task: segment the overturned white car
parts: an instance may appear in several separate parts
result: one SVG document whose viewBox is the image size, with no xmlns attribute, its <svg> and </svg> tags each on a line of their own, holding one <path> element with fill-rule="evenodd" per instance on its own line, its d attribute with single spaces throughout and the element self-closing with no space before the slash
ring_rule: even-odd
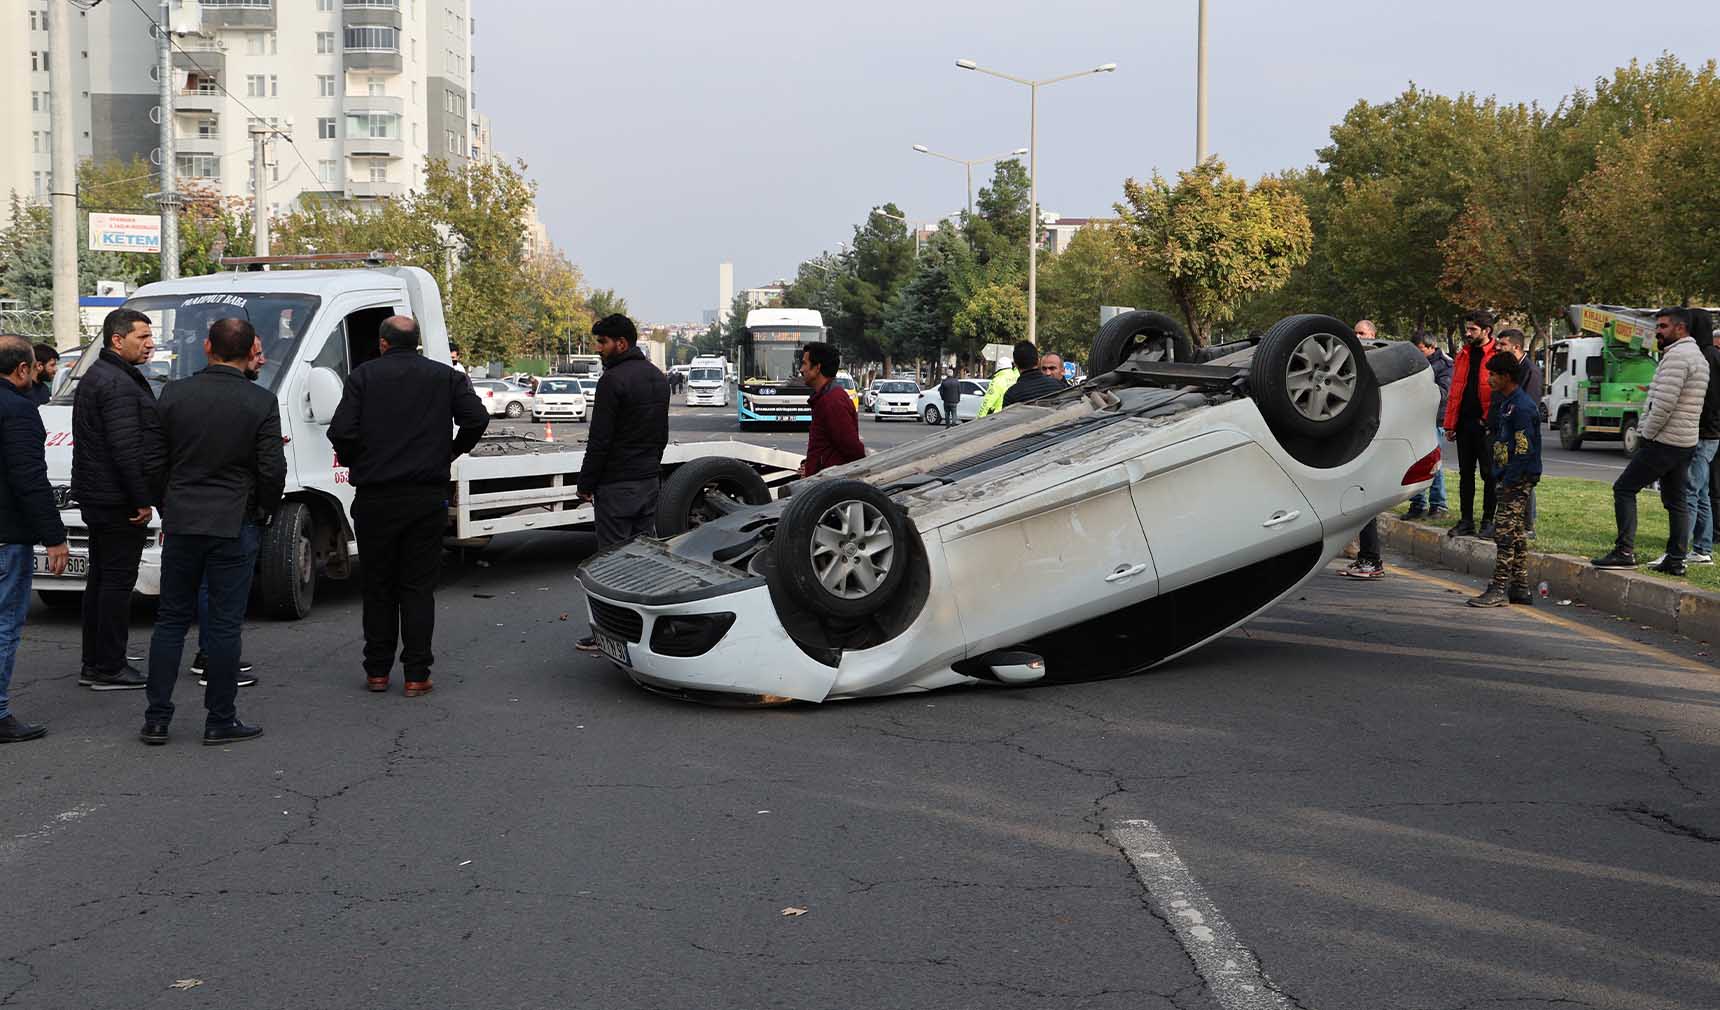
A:
<svg viewBox="0 0 1720 1010">
<path fill-rule="evenodd" d="M 1086 680 L 1140 671 L 1196 648 L 1261 613 L 1324 567 L 1369 518 L 1426 486 L 1440 459 L 1431 419 L 1439 398 L 1423 355 L 1408 343 L 1360 343 L 1340 320 L 1313 314 L 1286 318 L 1259 340 L 1194 351 L 1173 320 L 1157 313 L 1134 312 L 1110 320 L 1095 342 L 1085 385 L 886 451 L 795 484 L 788 499 L 771 503 L 749 468 L 717 460 L 684 471 L 664 496 L 703 502 L 706 521 L 670 540 L 639 540 L 599 554 L 581 566 L 593 631 L 606 653 L 643 687 L 693 698 L 721 701 L 828 700 L 934 689 L 964 683 Z"/>
</svg>

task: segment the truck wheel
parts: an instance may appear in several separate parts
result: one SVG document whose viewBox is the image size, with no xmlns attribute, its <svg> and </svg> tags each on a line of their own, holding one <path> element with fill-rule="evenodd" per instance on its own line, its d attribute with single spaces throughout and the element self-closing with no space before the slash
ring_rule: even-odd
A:
<svg viewBox="0 0 1720 1010">
<path fill-rule="evenodd" d="M 83 595 L 83 591 L 73 590 L 37 590 L 38 595 L 43 603 L 50 609 L 60 612 L 72 612 L 81 610 Z"/>
<path fill-rule="evenodd" d="M 1144 353 L 1147 360 L 1165 362 L 1187 362 L 1194 358 L 1193 344 L 1173 318 L 1159 312 L 1136 310 L 1113 317 L 1102 326 L 1091 347 L 1088 365 L 1089 375 L 1099 375 L 1109 372 L 1136 355 Z"/>
<path fill-rule="evenodd" d="M 820 616 L 841 620 L 858 620 L 878 611 L 902 583 L 908 566 L 910 528 L 903 510 L 881 490 L 862 480 L 840 479 L 807 483 L 790 499 L 773 538 L 770 577 L 783 581 L 778 588 Z"/>
<path fill-rule="evenodd" d="M 664 538 L 680 534 L 738 508 L 769 504 L 770 492 L 762 477 L 751 467 L 741 461 L 724 457 L 711 457 L 690 461 L 677 467 L 663 483 L 656 515 L 657 536 Z"/>
<path fill-rule="evenodd" d="M 288 620 L 300 619 L 310 614 L 317 580 L 314 546 L 315 521 L 311 510 L 304 502 L 286 501 L 277 509 L 272 524 L 265 530 L 260 552 L 259 588 L 265 612 L 272 617 Z"/>
<path fill-rule="evenodd" d="M 523 404 L 516 400 L 508 403 L 505 408 L 505 416 L 511 419 L 517 419 L 525 413 Z"/>
<path fill-rule="evenodd" d="M 1568 410 L 1561 414 L 1559 422 L 1559 437 L 1561 448 L 1568 451 L 1573 451 L 1581 449 L 1583 440 L 1577 429 L 1576 416 L 1574 411 Z"/>
<path fill-rule="evenodd" d="M 1625 419 L 1621 428 L 1621 441 L 1624 452 L 1633 457 L 1642 440 L 1638 433 L 1638 423 L 1635 417 Z"/>
<path fill-rule="evenodd" d="M 1270 426 L 1279 432 L 1317 439 L 1329 438 L 1350 428 L 1363 406 L 1367 387 L 1377 383 L 1351 327 L 1334 318 L 1310 313 L 1285 318 L 1272 326 L 1255 349 L 1248 380 L 1253 400 Z"/>
<path fill-rule="evenodd" d="M 937 407 L 929 404 L 925 409 L 923 417 L 925 423 L 928 425 L 936 426 L 942 423 L 942 417 L 941 413 Z"/>
</svg>

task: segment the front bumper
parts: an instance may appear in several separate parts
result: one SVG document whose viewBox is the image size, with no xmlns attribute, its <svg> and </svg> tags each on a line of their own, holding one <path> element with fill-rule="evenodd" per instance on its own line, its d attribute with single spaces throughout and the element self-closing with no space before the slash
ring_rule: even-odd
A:
<svg viewBox="0 0 1720 1010">
<path fill-rule="evenodd" d="M 162 538 L 158 516 L 141 555 L 135 593 L 147 596 L 159 596 L 161 581 L 161 546 Z M 75 510 L 59 513 L 67 531 L 68 554 L 73 558 L 82 558 L 87 562 L 89 554 L 89 538 L 80 513 Z M 83 576 L 57 576 L 34 574 L 31 583 L 32 590 L 54 592 L 83 592 L 87 579 Z M 46 554 L 41 548 L 37 548 L 36 554 Z"/>
<path fill-rule="evenodd" d="M 534 420 L 571 419 L 578 420 L 585 418 L 587 411 L 585 406 L 557 406 L 538 406 L 533 408 L 532 416 Z"/>
</svg>

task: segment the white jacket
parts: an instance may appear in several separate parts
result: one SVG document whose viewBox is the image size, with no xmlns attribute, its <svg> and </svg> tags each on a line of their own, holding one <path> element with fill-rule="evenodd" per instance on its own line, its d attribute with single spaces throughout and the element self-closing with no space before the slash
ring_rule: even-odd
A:
<svg viewBox="0 0 1720 1010">
<path fill-rule="evenodd" d="M 1672 446 L 1686 448 L 1695 447 L 1699 440 L 1701 415 L 1708 386 L 1709 364 L 1694 340 L 1687 337 L 1669 345 L 1663 353 L 1648 394 L 1648 409 L 1639 426 L 1640 437 Z"/>
</svg>

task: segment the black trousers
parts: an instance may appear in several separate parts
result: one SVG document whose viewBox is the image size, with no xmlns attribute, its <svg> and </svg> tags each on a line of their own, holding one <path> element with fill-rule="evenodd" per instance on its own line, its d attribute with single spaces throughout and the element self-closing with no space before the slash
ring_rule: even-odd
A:
<svg viewBox="0 0 1720 1010">
<path fill-rule="evenodd" d="M 594 498 L 595 528 L 600 550 L 626 542 L 638 536 L 656 537 L 656 515 L 660 491 L 660 478 L 650 478 L 641 480 L 615 482 L 598 485 Z"/>
<path fill-rule="evenodd" d="M 162 582 L 159 608 L 149 654 L 146 721 L 167 721 L 176 710 L 172 699 L 188 630 L 198 615 L 199 587 L 207 580 L 209 591 L 208 613 L 199 640 L 206 659 L 206 724 L 212 727 L 231 723 L 236 719 L 237 682 L 243 620 L 255 564 L 255 555 L 244 534 L 230 538 L 175 533 L 166 538 L 162 554 Z"/>
<path fill-rule="evenodd" d="M 1483 483 L 1483 525 L 1493 520 L 1496 508 L 1496 486 L 1493 474 L 1488 432 L 1484 420 L 1459 421 L 1454 440 L 1458 450 L 1460 477 L 1459 493 L 1462 521 L 1473 523 L 1473 506 L 1475 478 L 1478 469 Z"/>
<path fill-rule="evenodd" d="M 360 489 L 351 508 L 358 540 L 363 597 L 364 667 L 367 677 L 387 677 L 391 673 L 398 644 L 400 661 L 408 682 L 428 680 L 434 659 L 432 648 L 435 616 L 434 590 L 439 576 L 443 538 L 447 527 L 446 493 L 420 490 Z"/>
<path fill-rule="evenodd" d="M 113 673 L 125 667 L 132 593 L 136 585 L 141 555 L 150 533 L 149 529 L 127 522 L 133 513 L 127 510 L 86 506 L 81 509 L 81 516 L 89 534 L 89 567 L 82 603 L 82 664 L 85 669 L 105 673 Z"/>
<path fill-rule="evenodd" d="M 1686 557 L 1691 526 L 1687 488 L 1687 469 L 1695 447 L 1676 447 L 1645 439 L 1613 485 L 1615 512 L 1618 533 L 1615 547 L 1622 552 L 1633 553 L 1637 524 L 1636 494 L 1658 479 L 1662 502 L 1669 515 L 1669 532 L 1666 550 L 1667 558 L 1681 561 Z"/>
<path fill-rule="evenodd" d="M 1377 517 L 1368 522 L 1361 530 L 1358 537 L 1358 551 L 1357 560 L 1378 563 L 1382 560 L 1382 550 Z"/>
</svg>

